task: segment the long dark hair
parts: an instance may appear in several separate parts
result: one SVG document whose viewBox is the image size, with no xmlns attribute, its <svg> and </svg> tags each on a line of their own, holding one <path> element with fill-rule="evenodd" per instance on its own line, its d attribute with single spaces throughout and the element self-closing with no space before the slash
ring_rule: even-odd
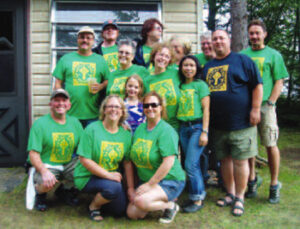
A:
<svg viewBox="0 0 300 229">
<path fill-rule="evenodd" d="M 191 55 L 186 55 L 188 56 L 184 56 L 181 60 L 179 64 L 179 71 L 180 83 L 180 87 L 185 81 L 185 77 L 182 71 L 183 62 L 187 59 L 191 59 L 195 62 L 196 66 L 196 73 L 193 79 L 196 80 L 197 80 L 201 79 L 202 73 L 202 69 L 198 60 L 195 56 Z"/>
</svg>

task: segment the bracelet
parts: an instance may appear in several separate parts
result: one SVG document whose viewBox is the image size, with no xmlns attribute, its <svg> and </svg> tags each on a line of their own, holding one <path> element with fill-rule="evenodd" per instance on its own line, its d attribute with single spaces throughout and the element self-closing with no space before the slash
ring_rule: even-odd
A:
<svg viewBox="0 0 300 229">
<path fill-rule="evenodd" d="M 274 103 L 269 100 L 267 100 L 267 104 L 271 106 L 275 106 L 275 103 Z"/>
<path fill-rule="evenodd" d="M 206 133 L 207 135 L 208 133 L 208 129 L 202 129 L 202 132 Z"/>
</svg>

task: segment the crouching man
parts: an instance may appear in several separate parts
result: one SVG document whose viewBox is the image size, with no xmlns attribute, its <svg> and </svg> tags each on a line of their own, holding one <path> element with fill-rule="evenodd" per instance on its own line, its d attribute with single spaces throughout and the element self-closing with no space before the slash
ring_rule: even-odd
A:
<svg viewBox="0 0 300 229">
<path fill-rule="evenodd" d="M 71 106 L 68 93 L 62 89 L 57 89 L 52 93 L 49 104 L 50 108 L 50 114 L 45 115 L 35 121 L 30 131 L 28 144 L 29 160 L 30 164 L 33 166 L 30 172 L 27 187 L 26 206 L 29 210 L 33 208 L 33 204 L 36 209 L 40 211 L 45 211 L 47 208 L 46 201 L 46 194 L 55 187 L 60 186 L 56 189 L 55 193 L 60 199 L 64 200 L 67 204 L 76 205 L 78 202 L 74 194 L 73 181 L 73 173 L 75 165 L 77 161 L 76 157 L 72 158 L 73 153 L 78 144 L 83 129 L 81 124 L 76 118 L 66 114 Z M 36 198 L 31 198 L 32 200 L 30 205 L 30 195 Z M 65 181 L 63 186 L 61 181 Z"/>
</svg>

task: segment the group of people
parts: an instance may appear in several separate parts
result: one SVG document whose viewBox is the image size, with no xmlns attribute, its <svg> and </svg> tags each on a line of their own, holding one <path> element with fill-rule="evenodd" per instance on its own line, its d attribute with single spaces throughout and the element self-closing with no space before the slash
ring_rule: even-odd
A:
<svg viewBox="0 0 300 229">
<path fill-rule="evenodd" d="M 281 184 L 278 180 L 280 154 L 277 146 L 278 132 L 275 105 L 283 86 L 283 78 L 288 76 L 282 57 L 277 51 L 265 45 L 264 40 L 267 35 L 265 24 L 257 19 L 249 23 L 248 30 L 251 46 L 240 53 L 232 52 L 230 48 L 230 35 L 224 30 L 218 29 L 211 34 L 206 32 L 201 38 L 202 54 L 190 55 L 191 45 L 186 39 L 174 36 L 167 42 L 160 42 L 164 26 L 156 19 L 147 19 L 143 26 L 140 40 L 121 40 L 117 43 L 119 28 L 115 21 L 108 21 L 103 24 L 102 33 L 103 42 L 93 49 L 95 36 L 94 30 L 87 26 L 81 28 L 77 38 L 78 50 L 65 55 L 59 60 L 53 73 L 55 80 L 54 90 L 50 99 L 50 114 L 44 116 L 35 121 L 31 129 L 28 143 L 29 161 L 36 171 L 32 176 L 35 192 L 35 209 L 42 211 L 47 210 L 46 193 L 55 188 L 55 194 L 62 200 L 71 205 L 78 204 L 77 196 L 78 191 L 95 195 L 88 206 L 88 213 L 91 220 L 99 221 L 103 220 L 103 214 L 111 214 L 115 216 L 127 215 L 130 219 L 142 219 L 150 212 L 162 210 L 164 215 L 158 220 L 162 223 L 171 223 L 179 209 L 177 200 L 187 184 L 188 188 L 188 200 L 181 206 L 183 211 L 188 213 L 200 210 L 203 206 L 206 195 L 201 157 L 207 144 L 221 165 L 221 173 L 226 195 L 217 201 L 219 207 L 232 206 L 231 212 L 235 216 L 241 216 L 244 212 L 244 197 L 255 197 L 262 180 L 255 171 L 255 157 L 258 153 L 257 142 L 257 128 L 261 137 L 261 143 L 267 148 L 271 177 L 269 203 L 278 203 Z"/>
</svg>

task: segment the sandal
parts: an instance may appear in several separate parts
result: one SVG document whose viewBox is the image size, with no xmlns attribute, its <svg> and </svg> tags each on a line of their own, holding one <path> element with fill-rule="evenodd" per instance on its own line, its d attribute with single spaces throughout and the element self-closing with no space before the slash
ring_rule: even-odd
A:
<svg viewBox="0 0 300 229">
<path fill-rule="evenodd" d="M 244 201 L 241 199 L 237 197 L 236 197 L 234 201 L 233 208 L 232 206 L 232 211 L 231 211 L 233 216 L 238 216 L 238 217 L 243 215 L 244 213 Z M 241 213 L 235 213 L 235 210 L 238 209 L 242 211 Z M 236 203 L 239 202 L 243 205 L 241 206 L 237 206 Z"/>
<path fill-rule="evenodd" d="M 231 206 L 233 203 L 235 199 L 234 195 L 230 193 L 227 193 L 225 197 L 218 199 L 218 201 L 223 201 L 223 203 L 221 203 L 217 202 L 216 205 L 220 207 Z M 231 201 L 229 201 L 225 198 L 227 197 L 231 198 Z"/>
<path fill-rule="evenodd" d="M 98 209 L 90 210 L 88 206 L 88 211 L 90 219 L 97 222 L 101 222 L 103 219 L 101 215 L 100 209 Z M 97 219 L 97 217 L 101 217 L 101 219 Z"/>
</svg>

